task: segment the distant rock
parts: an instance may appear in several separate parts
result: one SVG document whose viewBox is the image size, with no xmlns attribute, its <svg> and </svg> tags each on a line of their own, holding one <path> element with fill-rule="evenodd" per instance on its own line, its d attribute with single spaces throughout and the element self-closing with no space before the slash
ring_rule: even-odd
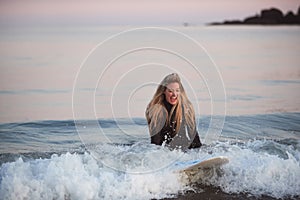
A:
<svg viewBox="0 0 300 200">
<path fill-rule="evenodd" d="M 184 27 L 188 27 L 190 24 L 188 22 L 184 22 L 183 25 Z"/>
<path fill-rule="evenodd" d="M 252 16 L 248 17 L 243 20 L 227 20 L 223 22 L 218 22 L 210 23 L 210 25 L 261 25 L 300 25 L 300 6 L 296 15 L 291 11 L 289 11 L 285 16 L 282 11 L 276 8 L 265 9 L 261 11 L 260 15 Z"/>
</svg>

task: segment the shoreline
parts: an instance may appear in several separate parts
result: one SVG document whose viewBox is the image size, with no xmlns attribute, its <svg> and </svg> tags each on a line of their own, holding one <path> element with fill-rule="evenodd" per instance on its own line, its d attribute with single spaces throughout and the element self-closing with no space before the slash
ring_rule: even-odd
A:
<svg viewBox="0 0 300 200">
<path fill-rule="evenodd" d="M 195 191 L 189 191 L 183 194 L 180 194 L 176 197 L 168 198 L 164 198 L 161 200 L 193 200 L 197 199 L 206 200 L 212 200 L 210 199 L 217 200 L 267 200 L 276 200 L 278 199 L 270 196 L 263 195 L 261 196 L 255 196 L 251 194 L 243 193 L 235 194 L 231 194 L 223 192 L 220 188 L 218 188 L 211 186 L 198 185 L 197 187 L 199 191 L 193 192 Z M 300 196 L 298 196 L 294 197 L 281 198 L 279 199 L 289 200 L 298 199 Z"/>
</svg>

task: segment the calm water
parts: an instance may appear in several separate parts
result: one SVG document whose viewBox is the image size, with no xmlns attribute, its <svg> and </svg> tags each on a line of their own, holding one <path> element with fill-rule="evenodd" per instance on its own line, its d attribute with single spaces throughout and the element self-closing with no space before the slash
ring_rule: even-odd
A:
<svg viewBox="0 0 300 200">
<path fill-rule="evenodd" d="M 86 27 L 52 28 L 8 28 L 0 31 L 1 57 L 0 104 L 0 199 L 16 199 L 20 198 L 37 199 L 145 199 L 172 197 L 190 190 L 201 193 L 201 186 L 191 186 L 181 181 L 177 174 L 172 171 L 174 162 L 222 155 L 229 158 L 230 162 L 223 167 L 223 176 L 215 176 L 201 184 L 220 187 L 222 192 L 232 194 L 245 193 L 256 196 L 264 195 L 279 198 L 300 197 L 300 106 L 299 99 L 300 80 L 299 55 L 300 27 L 220 26 L 216 27 L 201 27 L 173 28 L 197 40 L 205 49 L 200 51 L 180 35 L 157 32 L 161 41 L 155 42 L 151 34 L 140 35 L 135 32 L 105 43 L 87 57 L 92 48 L 108 37 L 126 29 L 121 27 L 105 28 Z M 186 152 L 172 151 L 162 147 L 150 145 L 146 122 L 143 116 L 146 105 L 152 96 L 158 82 L 172 70 L 181 74 L 184 84 L 197 112 L 198 129 L 201 139 L 205 144 L 203 148 Z M 112 64 L 101 74 L 107 61 L 115 55 L 138 45 L 141 40 L 149 47 L 134 51 L 125 55 Z M 165 45 L 181 53 L 176 55 L 162 49 L 153 49 L 157 45 Z M 202 73 L 196 74 L 184 58 L 199 64 L 198 68 Z M 205 50 L 210 54 L 212 61 L 208 58 Z"/>
<path fill-rule="evenodd" d="M 228 115 L 261 114 L 279 112 L 299 112 L 300 105 L 299 100 L 299 57 L 300 27 L 262 27 L 258 26 L 246 27 L 240 26 L 217 27 L 192 27 L 188 28 L 170 27 L 183 33 L 199 42 L 209 54 L 219 69 L 220 76 L 216 74 L 216 70 L 206 54 L 190 44 L 179 35 L 156 31 L 147 31 L 159 36 L 157 43 L 149 34 L 143 37 L 144 32 L 134 32 L 126 38 L 126 34 L 118 40 L 112 40 L 99 47 L 94 56 L 90 55 L 87 62 L 83 62 L 96 45 L 113 35 L 128 29 L 124 27 L 104 28 L 99 27 L 31 28 L 11 28 L 1 29 L 0 34 L 1 75 L 0 84 L 0 99 L 1 103 L 0 122 L 18 122 L 42 120 L 68 120 L 73 119 L 72 106 L 72 94 L 74 85 L 80 100 L 84 101 L 85 92 L 90 92 L 92 96 L 90 101 L 94 100 L 94 92 L 96 92 L 96 112 L 104 111 L 99 114 L 98 118 L 112 118 L 112 111 L 105 105 L 110 102 L 111 93 L 104 93 L 114 89 L 115 103 L 114 107 L 119 109 L 115 117 L 129 117 L 128 112 L 122 108 L 128 106 L 131 117 L 144 117 L 144 110 L 155 89 L 157 83 L 167 74 L 175 70 L 181 74 L 190 98 L 194 101 L 195 107 L 199 106 L 198 114 L 224 114 L 224 112 L 217 110 L 212 113 L 210 102 L 227 101 L 226 109 Z M 145 41 L 148 46 L 158 46 L 162 43 L 172 51 L 180 52 L 185 57 L 195 63 L 203 76 L 196 75 L 189 65 L 184 62 L 182 58 L 158 50 L 138 51 L 127 55 L 111 65 L 108 71 L 101 77 L 101 72 L 110 60 L 105 59 L 118 56 L 117 50 L 127 51 L 140 41 Z M 86 102 L 79 102 L 76 108 L 81 113 L 92 110 L 84 104 L 91 104 Z M 218 93 L 222 81 L 226 95 Z M 90 114 L 82 114 L 81 118 L 91 118 Z M 141 64 L 146 65 L 134 70 Z M 93 58 L 97 63 L 93 66 Z M 121 109 L 118 104 L 122 105 Z"/>
</svg>

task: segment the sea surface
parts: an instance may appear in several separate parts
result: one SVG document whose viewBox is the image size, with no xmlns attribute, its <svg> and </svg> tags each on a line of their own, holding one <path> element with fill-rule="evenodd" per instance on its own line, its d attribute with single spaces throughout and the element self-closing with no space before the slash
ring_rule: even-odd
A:
<svg viewBox="0 0 300 200">
<path fill-rule="evenodd" d="M 171 27 L 160 29 L 146 29 L 147 48 L 139 49 L 125 55 L 105 69 L 102 65 L 95 68 L 94 63 L 101 62 L 103 58 L 110 59 L 106 54 L 112 54 L 131 49 L 133 44 L 143 41 L 142 28 L 127 32 L 132 27 L 8 27 L 0 30 L 0 67 L 1 71 L 0 92 L 0 199 L 152 199 L 179 198 L 191 193 L 202 195 L 209 188 L 214 188 L 221 199 L 225 194 L 236 198 L 295 199 L 300 198 L 300 56 L 300 27 L 296 26 L 193 26 L 189 27 Z M 166 147 L 151 144 L 144 114 L 145 109 L 162 77 L 172 72 L 180 73 L 196 111 L 197 127 L 203 145 L 202 148 L 185 151 L 171 150 Z M 222 166 L 222 173 L 214 173 L 210 178 L 191 184 L 176 172 L 174 164 L 178 161 L 186 161 L 213 157 L 216 156 L 227 156 L 230 162 Z M 187 66 L 186 60 L 198 62 L 206 65 L 198 67 L 201 75 L 192 73 L 194 68 Z M 192 38 L 200 44 L 202 51 L 194 52 L 198 48 L 187 41 L 183 35 Z M 160 41 L 156 43 L 150 35 L 155 32 L 159 34 Z M 172 47 L 169 51 L 154 47 L 161 44 Z M 124 30 L 124 38 L 116 36 Z M 111 40 L 98 45 L 110 36 Z M 176 43 L 180 43 L 181 49 L 177 49 Z"/>
</svg>

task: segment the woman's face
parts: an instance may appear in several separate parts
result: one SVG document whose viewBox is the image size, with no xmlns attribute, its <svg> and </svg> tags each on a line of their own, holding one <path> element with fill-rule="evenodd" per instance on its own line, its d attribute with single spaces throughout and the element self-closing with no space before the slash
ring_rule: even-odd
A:
<svg viewBox="0 0 300 200">
<path fill-rule="evenodd" d="M 166 87 L 165 93 L 164 91 L 166 101 L 172 105 L 176 105 L 177 104 L 180 93 L 180 88 L 179 83 L 175 82 L 171 83 L 169 83 Z"/>
</svg>

